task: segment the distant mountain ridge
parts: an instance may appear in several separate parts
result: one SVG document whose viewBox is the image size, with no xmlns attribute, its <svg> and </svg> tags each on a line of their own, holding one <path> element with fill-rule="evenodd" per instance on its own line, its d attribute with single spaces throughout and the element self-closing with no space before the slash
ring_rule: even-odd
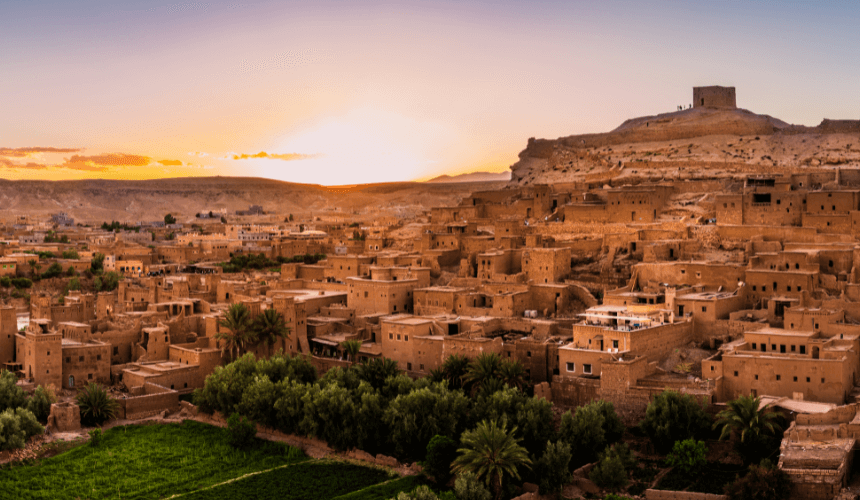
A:
<svg viewBox="0 0 860 500">
<path fill-rule="evenodd" d="M 474 172 L 452 176 L 445 174 L 426 181 L 429 183 L 453 183 L 476 182 L 505 182 L 511 180 L 511 172 L 506 172 L 495 173 L 489 172 Z"/>
</svg>

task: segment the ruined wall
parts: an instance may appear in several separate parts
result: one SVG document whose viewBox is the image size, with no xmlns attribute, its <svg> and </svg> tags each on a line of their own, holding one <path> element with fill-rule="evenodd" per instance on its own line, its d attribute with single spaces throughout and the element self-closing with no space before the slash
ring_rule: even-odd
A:
<svg viewBox="0 0 860 500">
<path fill-rule="evenodd" d="M 120 407 L 120 418 L 125 418 L 131 420 L 137 420 L 153 416 L 158 414 L 165 410 L 171 413 L 178 411 L 179 407 L 179 393 L 156 384 L 150 383 L 144 384 L 144 395 L 133 396 L 118 400 Z"/>
<path fill-rule="evenodd" d="M 736 109 L 736 93 L 734 87 L 709 86 L 705 87 L 693 87 L 693 104 L 694 108 L 704 107 L 711 108 Z"/>
</svg>

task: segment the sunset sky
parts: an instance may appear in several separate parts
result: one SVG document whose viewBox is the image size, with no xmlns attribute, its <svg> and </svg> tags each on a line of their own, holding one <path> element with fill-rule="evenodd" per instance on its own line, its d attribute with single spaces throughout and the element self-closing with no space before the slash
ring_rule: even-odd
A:
<svg viewBox="0 0 860 500">
<path fill-rule="evenodd" d="M 692 1 L 625 2 L 401 1 L 208 2 L 34 1 L 7 0 L 0 5 L 0 177 L 12 179 L 147 178 L 212 175 L 255 176 L 325 185 L 422 179 L 446 173 L 507 170 L 530 138 L 608 131 L 628 118 L 670 111 L 691 102 L 693 85 L 735 85 L 739 106 L 798 124 L 817 125 L 823 117 L 860 119 L 860 2 Z"/>
</svg>

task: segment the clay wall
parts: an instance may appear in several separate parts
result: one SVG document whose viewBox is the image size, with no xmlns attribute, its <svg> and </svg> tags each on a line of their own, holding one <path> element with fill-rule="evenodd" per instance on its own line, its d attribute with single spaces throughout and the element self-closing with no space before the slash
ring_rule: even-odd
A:
<svg viewBox="0 0 860 500">
<path fill-rule="evenodd" d="M 852 217 L 849 213 L 839 214 L 814 214 L 804 213 L 802 219 L 802 226 L 816 229 L 821 233 L 844 234 L 852 233 L 853 229 L 852 222 Z"/>
<path fill-rule="evenodd" d="M 560 376 L 553 376 L 551 384 L 551 401 L 556 405 L 563 408 L 573 408 L 584 405 L 596 400 L 600 399 L 599 393 L 600 389 L 600 379 L 594 378 L 564 378 Z"/>
<path fill-rule="evenodd" d="M 416 356 L 415 351 L 416 337 L 429 335 L 433 333 L 431 327 L 432 323 L 428 320 L 420 320 L 411 317 L 407 322 L 396 321 L 382 321 L 382 332 L 380 342 L 382 356 L 396 361 L 399 367 L 408 371 L 415 371 L 419 366 L 413 366 Z"/>
<path fill-rule="evenodd" d="M 724 495 L 708 494 L 703 493 L 676 491 L 649 489 L 645 491 L 645 499 L 648 500 L 725 500 L 728 498 Z"/>
<path fill-rule="evenodd" d="M 153 383 L 146 383 L 143 387 L 144 391 L 143 395 L 126 397 L 128 398 L 119 399 L 122 417 L 131 420 L 137 420 L 150 417 L 158 414 L 166 410 L 171 414 L 179 410 L 179 394 L 178 392 Z"/>
<path fill-rule="evenodd" d="M 738 283 L 745 280 L 745 270 L 743 265 L 737 264 L 710 264 L 702 262 L 672 262 L 668 263 L 641 263 L 633 266 L 633 271 L 638 277 L 640 285 L 667 283 L 671 285 L 685 285 L 689 286 L 701 284 L 706 284 L 713 287 L 722 286 L 726 289 L 731 290 L 735 289 Z"/>
<path fill-rule="evenodd" d="M 815 191 L 807 193 L 806 215 L 847 215 L 849 211 L 854 211 L 858 210 L 858 191 L 835 191 L 831 192 L 821 191 Z"/>
<path fill-rule="evenodd" d="M 766 299 L 775 295 L 800 299 L 803 291 L 812 292 L 818 281 L 818 274 L 800 271 L 747 269 L 746 276 L 747 294 L 754 304 L 762 299 Z"/>
<path fill-rule="evenodd" d="M 483 338 L 469 338 L 467 334 L 461 334 L 456 336 L 445 336 L 443 342 L 443 354 L 441 359 L 443 360 L 452 355 L 457 354 L 473 359 L 482 353 L 495 353 L 501 355 L 503 348 L 503 340 L 499 337 L 493 339 Z"/>
<path fill-rule="evenodd" d="M 426 375 L 432 370 L 439 368 L 444 361 L 443 355 L 444 347 L 443 348 L 444 340 L 442 336 L 415 336 L 413 348 L 414 358 L 413 371 Z"/>
<path fill-rule="evenodd" d="M 716 209 L 716 216 L 717 224 L 724 225 L 742 225 L 744 220 L 743 211 L 743 194 L 718 194 L 715 198 L 714 204 Z"/>
</svg>

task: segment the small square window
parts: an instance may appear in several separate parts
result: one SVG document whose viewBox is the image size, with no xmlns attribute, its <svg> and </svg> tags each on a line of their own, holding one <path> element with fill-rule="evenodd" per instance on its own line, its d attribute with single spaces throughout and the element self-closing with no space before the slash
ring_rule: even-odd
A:
<svg viewBox="0 0 860 500">
<path fill-rule="evenodd" d="M 527 354 L 526 352 L 527 357 L 531 357 L 531 351 L 527 351 Z"/>
<path fill-rule="evenodd" d="M 738 377 L 739 373 L 738 371 L 734 371 L 734 376 L 737 377 Z"/>
<path fill-rule="evenodd" d="M 571 362 L 567 362 L 566 365 L 566 371 L 569 372 L 574 372 L 575 370 L 575 364 Z"/>
<path fill-rule="evenodd" d="M 93 379 L 93 374 L 91 373 L 88 374 L 88 379 L 91 380 Z"/>
<path fill-rule="evenodd" d="M 758 380 L 759 377 L 758 374 L 755 374 L 754 377 L 755 380 Z"/>
<path fill-rule="evenodd" d="M 755 350 L 757 349 L 757 345 L 756 343 L 752 343 L 752 349 Z"/>
<path fill-rule="evenodd" d="M 776 380 L 779 381 L 781 380 L 781 375 L 777 374 L 776 376 Z"/>
<path fill-rule="evenodd" d="M 583 364 L 583 373 L 587 374 L 591 374 L 592 372 L 592 365 L 590 364 Z"/>
<path fill-rule="evenodd" d="M 821 378 L 821 382 L 822 384 L 825 383 L 825 378 Z"/>
<path fill-rule="evenodd" d="M 797 382 L 798 381 L 798 377 L 794 376 L 793 379 L 794 382 Z"/>
<path fill-rule="evenodd" d="M 808 384 L 811 380 L 810 377 L 806 377 L 806 381 Z"/>
</svg>

